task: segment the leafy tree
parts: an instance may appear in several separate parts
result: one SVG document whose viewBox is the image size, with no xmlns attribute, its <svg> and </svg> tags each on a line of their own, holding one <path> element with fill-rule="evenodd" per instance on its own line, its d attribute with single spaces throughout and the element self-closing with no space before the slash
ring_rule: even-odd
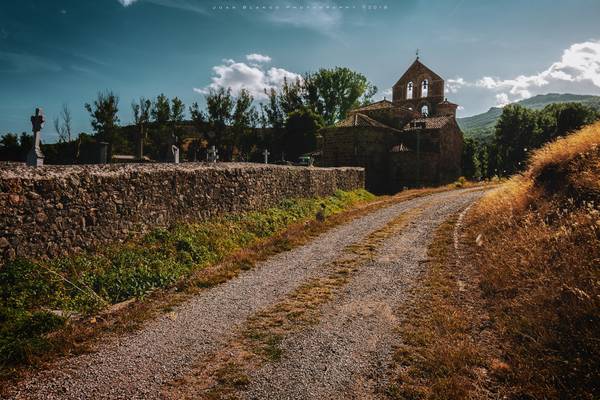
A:
<svg viewBox="0 0 600 400">
<path fill-rule="evenodd" d="M 234 147 L 241 152 L 242 158 L 247 159 L 252 150 L 254 143 L 256 143 L 256 127 L 258 119 L 258 115 L 255 108 L 252 106 L 254 99 L 248 90 L 242 88 L 235 101 L 235 109 L 232 115 L 232 132 L 230 146 L 232 152 Z"/>
<path fill-rule="evenodd" d="M 231 89 L 219 88 L 217 91 L 211 88 L 205 97 L 207 106 L 208 119 L 211 129 L 211 133 L 209 133 L 209 140 L 210 144 L 219 146 L 226 142 L 226 130 L 232 119 L 232 114 L 234 107 L 234 101 L 231 93 Z"/>
<path fill-rule="evenodd" d="M 171 112 L 170 121 L 172 128 L 172 133 L 176 136 L 178 141 L 176 145 L 181 146 L 182 134 L 182 129 L 181 125 L 184 120 L 185 116 L 185 104 L 177 96 L 171 100 Z"/>
<path fill-rule="evenodd" d="M 325 125 L 322 117 L 309 109 L 302 109 L 291 112 L 288 116 L 286 123 L 286 127 L 284 145 L 287 160 L 295 160 L 301 155 L 316 149 L 316 137 L 317 131 Z"/>
<path fill-rule="evenodd" d="M 268 96 L 268 102 L 265 104 L 261 104 L 261 109 L 263 113 L 264 123 L 263 125 L 266 127 L 271 127 L 275 129 L 280 129 L 284 127 L 285 119 L 285 114 L 282 110 L 280 100 L 275 89 L 271 88 L 268 92 L 265 88 L 265 92 Z"/>
<path fill-rule="evenodd" d="M 547 106 L 540 111 L 539 122 L 541 130 L 539 145 L 561 136 L 565 136 L 573 131 L 593 122 L 599 118 L 598 112 L 592 107 L 579 103 L 555 103 Z"/>
<path fill-rule="evenodd" d="M 91 116 L 91 124 L 95 132 L 96 139 L 100 141 L 105 141 L 109 143 L 109 154 L 112 155 L 114 151 L 123 147 L 126 142 L 123 137 L 119 134 L 118 125 L 119 121 L 118 114 L 118 108 L 119 98 L 111 91 L 106 91 L 97 93 L 97 98 L 93 104 L 86 103 L 85 108 Z"/>
<path fill-rule="evenodd" d="M 206 124 L 207 117 L 205 113 L 200 108 L 199 104 L 195 101 L 189 108 L 191 119 L 194 124 L 198 130 L 199 131 L 201 131 L 204 127 L 205 122 Z"/>
<path fill-rule="evenodd" d="M 283 145 L 286 115 L 282 109 L 279 96 L 276 90 L 272 88 L 268 92 L 265 88 L 265 94 L 269 95 L 266 104 L 260 104 L 261 114 L 261 122 L 263 129 L 263 134 L 260 146 L 264 149 L 268 149 L 274 156 L 283 153 Z"/>
<path fill-rule="evenodd" d="M 183 102 L 177 97 L 176 97 L 171 100 L 171 113 L 170 118 L 171 122 L 175 123 L 179 123 L 183 122 L 185 115 L 185 106 Z"/>
<path fill-rule="evenodd" d="M 279 101 L 279 106 L 284 115 L 286 115 L 292 112 L 300 109 L 305 106 L 305 97 L 304 92 L 303 83 L 298 79 L 290 83 L 285 77 L 284 82 L 281 88 L 280 93 L 278 97 Z"/>
<path fill-rule="evenodd" d="M 518 104 L 511 104 L 504 107 L 503 112 L 496 125 L 495 132 L 495 143 L 497 147 L 499 165 L 502 175 L 509 175 L 524 168 L 526 156 L 533 138 L 540 134 L 537 121 L 536 111 L 528 109 Z"/>
<path fill-rule="evenodd" d="M 470 138 L 466 138 L 463 145 L 462 160 L 462 175 L 467 178 L 471 179 L 475 178 L 479 171 L 479 163 L 477 155 L 477 145 L 475 141 Z"/>
<path fill-rule="evenodd" d="M 161 126 L 165 124 L 170 120 L 171 116 L 171 111 L 170 107 L 169 100 L 165 95 L 161 93 L 155 100 L 152 104 L 151 115 L 154 121 L 157 125 Z"/>
<path fill-rule="evenodd" d="M 150 111 L 152 104 L 151 100 L 141 97 L 137 103 L 134 101 L 131 106 L 134 117 L 135 125 L 142 125 L 146 124 L 150 122 Z"/>
<path fill-rule="evenodd" d="M 488 174 L 489 164 L 489 146 L 485 143 L 477 143 L 476 153 L 475 157 L 476 156 L 478 164 L 478 178 L 489 178 L 493 177 Z"/>
<path fill-rule="evenodd" d="M 378 89 L 370 83 L 364 75 L 353 71 L 348 68 L 337 67 L 333 69 L 321 69 L 315 73 L 310 73 L 305 75 L 304 80 L 306 88 L 304 92 L 308 107 L 313 111 L 321 114 L 326 124 L 331 125 L 340 120 L 346 117 L 348 111 L 360 105 L 369 103 Z"/>
<path fill-rule="evenodd" d="M 10 133 L 5 133 L 0 139 L 0 160 L 7 161 L 22 161 L 23 150 L 20 143 L 19 138 L 16 134 Z"/>
<path fill-rule="evenodd" d="M 488 164 L 494 165 L 494 169 L 498 169 L 500 175 L 508 175 L 525 168 L 528 154 L 533 150 L 558 137 L 567 135 L 571 132 L 580 128 L 584 125 L 591 123 L 599 118 L 598 112 L 588 106 L 577 103 L 561 103 L 559 104 L 551 104 L 540 110 L 531 110 L 517 104 L 512 104 L 505 107 L 496 125 L 493 146 L 488 148 Z"/>
</svg>

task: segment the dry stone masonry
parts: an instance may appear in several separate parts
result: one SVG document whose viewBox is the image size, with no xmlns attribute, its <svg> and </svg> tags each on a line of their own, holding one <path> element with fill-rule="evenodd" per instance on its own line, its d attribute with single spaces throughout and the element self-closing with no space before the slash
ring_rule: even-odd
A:
<svg viewBox="0 0 600 400">
<path fill-rule="evenodd" d="M 337 189 L 352 190 L 364 187 L 364 170 L 360 168 L 312 168 L 240 163 L 207 164 L 203 163 L 179 164 L 144 164 L 106 165 L 48 166 L 33 169 L 20 165 L 0 166 L 0 265 L 14 257 L 37 258 L 53 257 L 124 240 L 157 227 L 166 226 L 179 222 L 194 222 L 225 213 L 264 209 L 288 198 L 325 196 L 333 194 Z"/>
</svg>

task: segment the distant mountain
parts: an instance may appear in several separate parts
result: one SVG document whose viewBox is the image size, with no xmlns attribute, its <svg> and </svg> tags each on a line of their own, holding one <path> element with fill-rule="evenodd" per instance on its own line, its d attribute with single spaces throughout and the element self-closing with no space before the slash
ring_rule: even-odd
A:
<svg viewBox="0 0 600 400">
<path fill-rule="evenodd" d="M 502 108 L 496 107 L 492 107 L 487 112 L 469 117 L 461 118 L 456 119 L 466 138 L 489 139 L 493 135 L 495 125 L 502 112 Z M 575 102 L 589 105 L 600 110 L 600 96 L 550 93 L 551 94 L 538 95 L 515 103 L 528 108 L 535 109 L 541 109 L 550 104 L 557 103 Z"/>
</svg>

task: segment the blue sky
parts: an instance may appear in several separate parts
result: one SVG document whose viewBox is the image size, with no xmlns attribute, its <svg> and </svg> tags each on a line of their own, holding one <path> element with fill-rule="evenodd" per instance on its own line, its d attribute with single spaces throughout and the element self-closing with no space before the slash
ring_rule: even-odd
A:
<svg viewBox="0 0 600 400">
<path fill-rule="evenodd" d="M 56 137 L 51 122 L 65 102 L 73 111 L 75 132 L 92 131 L 83 104 L 92 101 L 99 90 L 111 89 L 120 96 L 120 123 L 131 122 L 130 102 L 142 96 L 153 97 L 160 93 L 179 97 L 187 104 L 203 100 L 203 92 L 210 86 L 247 87 L 259 97 L 263 87 L 277 87 L 285 77 L 324 67 L 345 66 L 365 74 L 380 90 L 379 97 L 390 96 L 387 92 L 415 57 L 415 50 L 419 47 L 422 61 L 447 80 L 447 97 L 460 105 L 459 115 L 466 116 L 486 111 L 490 107 L 542 93 L 561 92 L 600 95 L 600 0 L 553 1 L 549 0 L 511 1 L 507 0 L 370 0 L 366 2 L 351 0 L 310 1 L 274 0 L 257 1 L 151 0 L 0 0 L 0 133 L 30 131 L 29 117 L 36 106 L 43 107 L 48 119 L 42 138 L 49 142 Z M 374 5 L 372 9 L 363 9 L 363 4 Z"/>
</svg>

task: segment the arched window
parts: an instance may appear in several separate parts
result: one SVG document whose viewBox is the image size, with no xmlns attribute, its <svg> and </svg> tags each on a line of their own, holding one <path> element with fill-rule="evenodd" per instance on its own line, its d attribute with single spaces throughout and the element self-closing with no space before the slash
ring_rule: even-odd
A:
<svg viewBox="0 0 600 400">
<path fill-rule="evenodd" d="M 421 97 L 428 97 L 428 94 L 429 84 L 427 79 L 426 79 L 422 81 L 421 88 Z"/>
<path fill-rule="evenodd" d="M 406 98 L 408 99 L 412 99 L 413 97 L 413 83 L 412 81 L 407 84 L 407 89 Z"/>
<path fill-rule="evenodd" d="M 428 105 L 423 105 L 421 108 L 421 113 L 423 117 L 428 117 L 429 115 L 429 109 Z"/>
</svg>

